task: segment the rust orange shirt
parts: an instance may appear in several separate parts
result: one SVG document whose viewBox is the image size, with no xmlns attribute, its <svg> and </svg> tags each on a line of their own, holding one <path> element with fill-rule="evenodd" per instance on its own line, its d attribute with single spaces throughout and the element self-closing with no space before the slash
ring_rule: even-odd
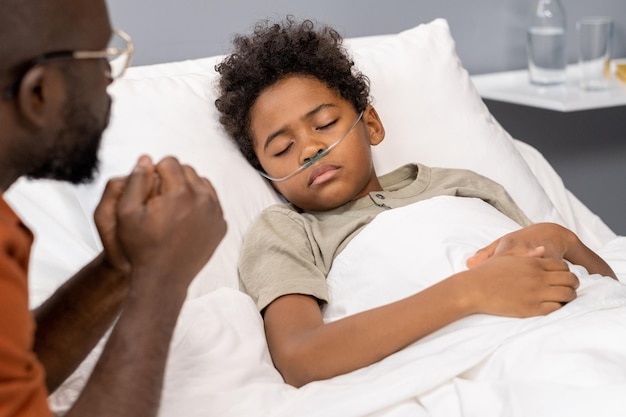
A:
<svg viewBox="0 0 626 417">
<path fill-rule="evenodd" d="M 33 240 L 33 235 L 6 203 L 0 192 L 0 417 L 47 417 L 52 415 L 47 402 L 47 390 L 45 386 L 43 368 L 33 351 L 35 324 L 29 308 L 27 275 L 30 250 Z"/>
</svg>

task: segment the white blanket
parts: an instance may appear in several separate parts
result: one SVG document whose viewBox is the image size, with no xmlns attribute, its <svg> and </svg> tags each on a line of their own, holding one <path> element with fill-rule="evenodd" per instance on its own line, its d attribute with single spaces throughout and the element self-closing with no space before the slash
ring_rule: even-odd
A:
<svg viewBox="0 0 626 417">
<path fill-rule="evenodd" d="M 626 286 L 609 278 L 588 275 L 582 267 L 572 266 L 581 281 L 577 299 L 549 316 L 520 319 L 475 315 L 456 322 L 373 365 L 329 380 L 311 383 L 298 390 L 284 384 L 272 365 L 263 336 L 262 322 L 249 298 L 231 289 L 224 289 L 189 302 L 181 316 L 172 347 L 161 414 L 165 416 L 342 416 L 446 416 L 617 416 L 626 415 L 626 303 Z M 354 239 L 336 260 L 328 279 L 332 300 L 325 312 L 325 320 L 332 320 L 403 297 L 420 290 L 464 267 L 465 259 L 476 250 L 517 226 L 490 206 L 475 199 L 440 197 L 381 214 Z"/>
</svg>

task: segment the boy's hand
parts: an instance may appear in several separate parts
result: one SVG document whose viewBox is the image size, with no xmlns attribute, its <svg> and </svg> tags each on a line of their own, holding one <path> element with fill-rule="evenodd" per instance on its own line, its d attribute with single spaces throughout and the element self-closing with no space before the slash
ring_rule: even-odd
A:
<svg viewBox="0 0 626 417">
<path fill-rule="evenodd" d="M 474 312 L 514 317 L 526 317 L 547 314 L 556 310 L 564 304 L 576 298 L 576 290 L 579 285 L 578 278 L 570 272 L 565 261 L 556 259 L 524 256 L 497 255 L 488 259 L 472 269 L 465 271 L 469 274 L 468 289 L 469 295 Z"/>
<path fill-rule="evenodd" d="M 552 223 L 538 223 L 508 234 L 496 240 L 489 245 L 476 252 L 476 254 L 469 258 L 466 262 L 467 268 L 474 268 L 493 256 L 507 255 L 512 256 L 525 256 L 564 259 L 566 253 L 572 239 L 573 233 L 559 225 Z"/>
</svg>

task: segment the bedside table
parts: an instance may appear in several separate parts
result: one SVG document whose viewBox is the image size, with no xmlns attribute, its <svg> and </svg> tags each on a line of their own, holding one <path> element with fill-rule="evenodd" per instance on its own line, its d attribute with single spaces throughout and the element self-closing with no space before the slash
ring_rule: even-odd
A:
<svg viewBox="0 0 626 417">
<path fill-rule="evenodd" d="M 471 77 L 478 91 L 490 111 L 502 126 L 515 138 L 525 141 L 539 150 L 561 176 L 566 186 L 586 205 L 597 214 L 618 234 L 626 236 L 626 84 L 613 76 L 609 89 L 596 92 L 584 91 L 578 85 L 578 70 L 576 64 L 567 67 L 567 80 L 564 85 L 543 87 L 530 84 L 526 70 L 476 75 Z"/>
<path fill-rule="evenodd" d="M 472 76 L 472 79 L 482 98 L 486 99 L 564 112 L 587 110 L 620 106 L 626 106 L 626 82 L 620 81 L 615 75 L 611 78 L 609 88 L 601 91 L 585 91 L 579 87 L 578 67 L 574 65 L 569 65 L 566 71 L 566 81 L 563 85 L 547 86 L 538 86 L 530 83 L 527 70 L 512 71 Z M 612 73 L 615 74 L 616 68 L 615 64 L 626 60 L 616 60 L 613 64 Z"/>
</svg>

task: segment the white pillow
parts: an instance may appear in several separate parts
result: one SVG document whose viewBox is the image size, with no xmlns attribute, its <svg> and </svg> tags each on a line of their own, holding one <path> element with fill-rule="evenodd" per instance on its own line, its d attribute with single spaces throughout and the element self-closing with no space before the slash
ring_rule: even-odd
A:
<svg viewBox="0 0 626 417">
<path fill-rule="evenodd" d="M 377 42 L 371 47 L 362 48 L 354 44 L 353 53 L 356 64 L 371 80 L 371 93 L 386 130 L 386 138 L 374 151 L 374 161 L 380 175 L 408 162 L 420 162 L 428 165 L 471 169 L 495 180 L 505 186 L 514 199 L 533 221 L 546 220 L 561 221 L 550 200 L 524 160 L 515 147 L 509 135 L 493 118 L 474 87 L 467 72 L 463 67 L 455 51 L 455 44 L 446 21 L 439 18 L 430 23 L 422 25 Z"/>
</svg>

